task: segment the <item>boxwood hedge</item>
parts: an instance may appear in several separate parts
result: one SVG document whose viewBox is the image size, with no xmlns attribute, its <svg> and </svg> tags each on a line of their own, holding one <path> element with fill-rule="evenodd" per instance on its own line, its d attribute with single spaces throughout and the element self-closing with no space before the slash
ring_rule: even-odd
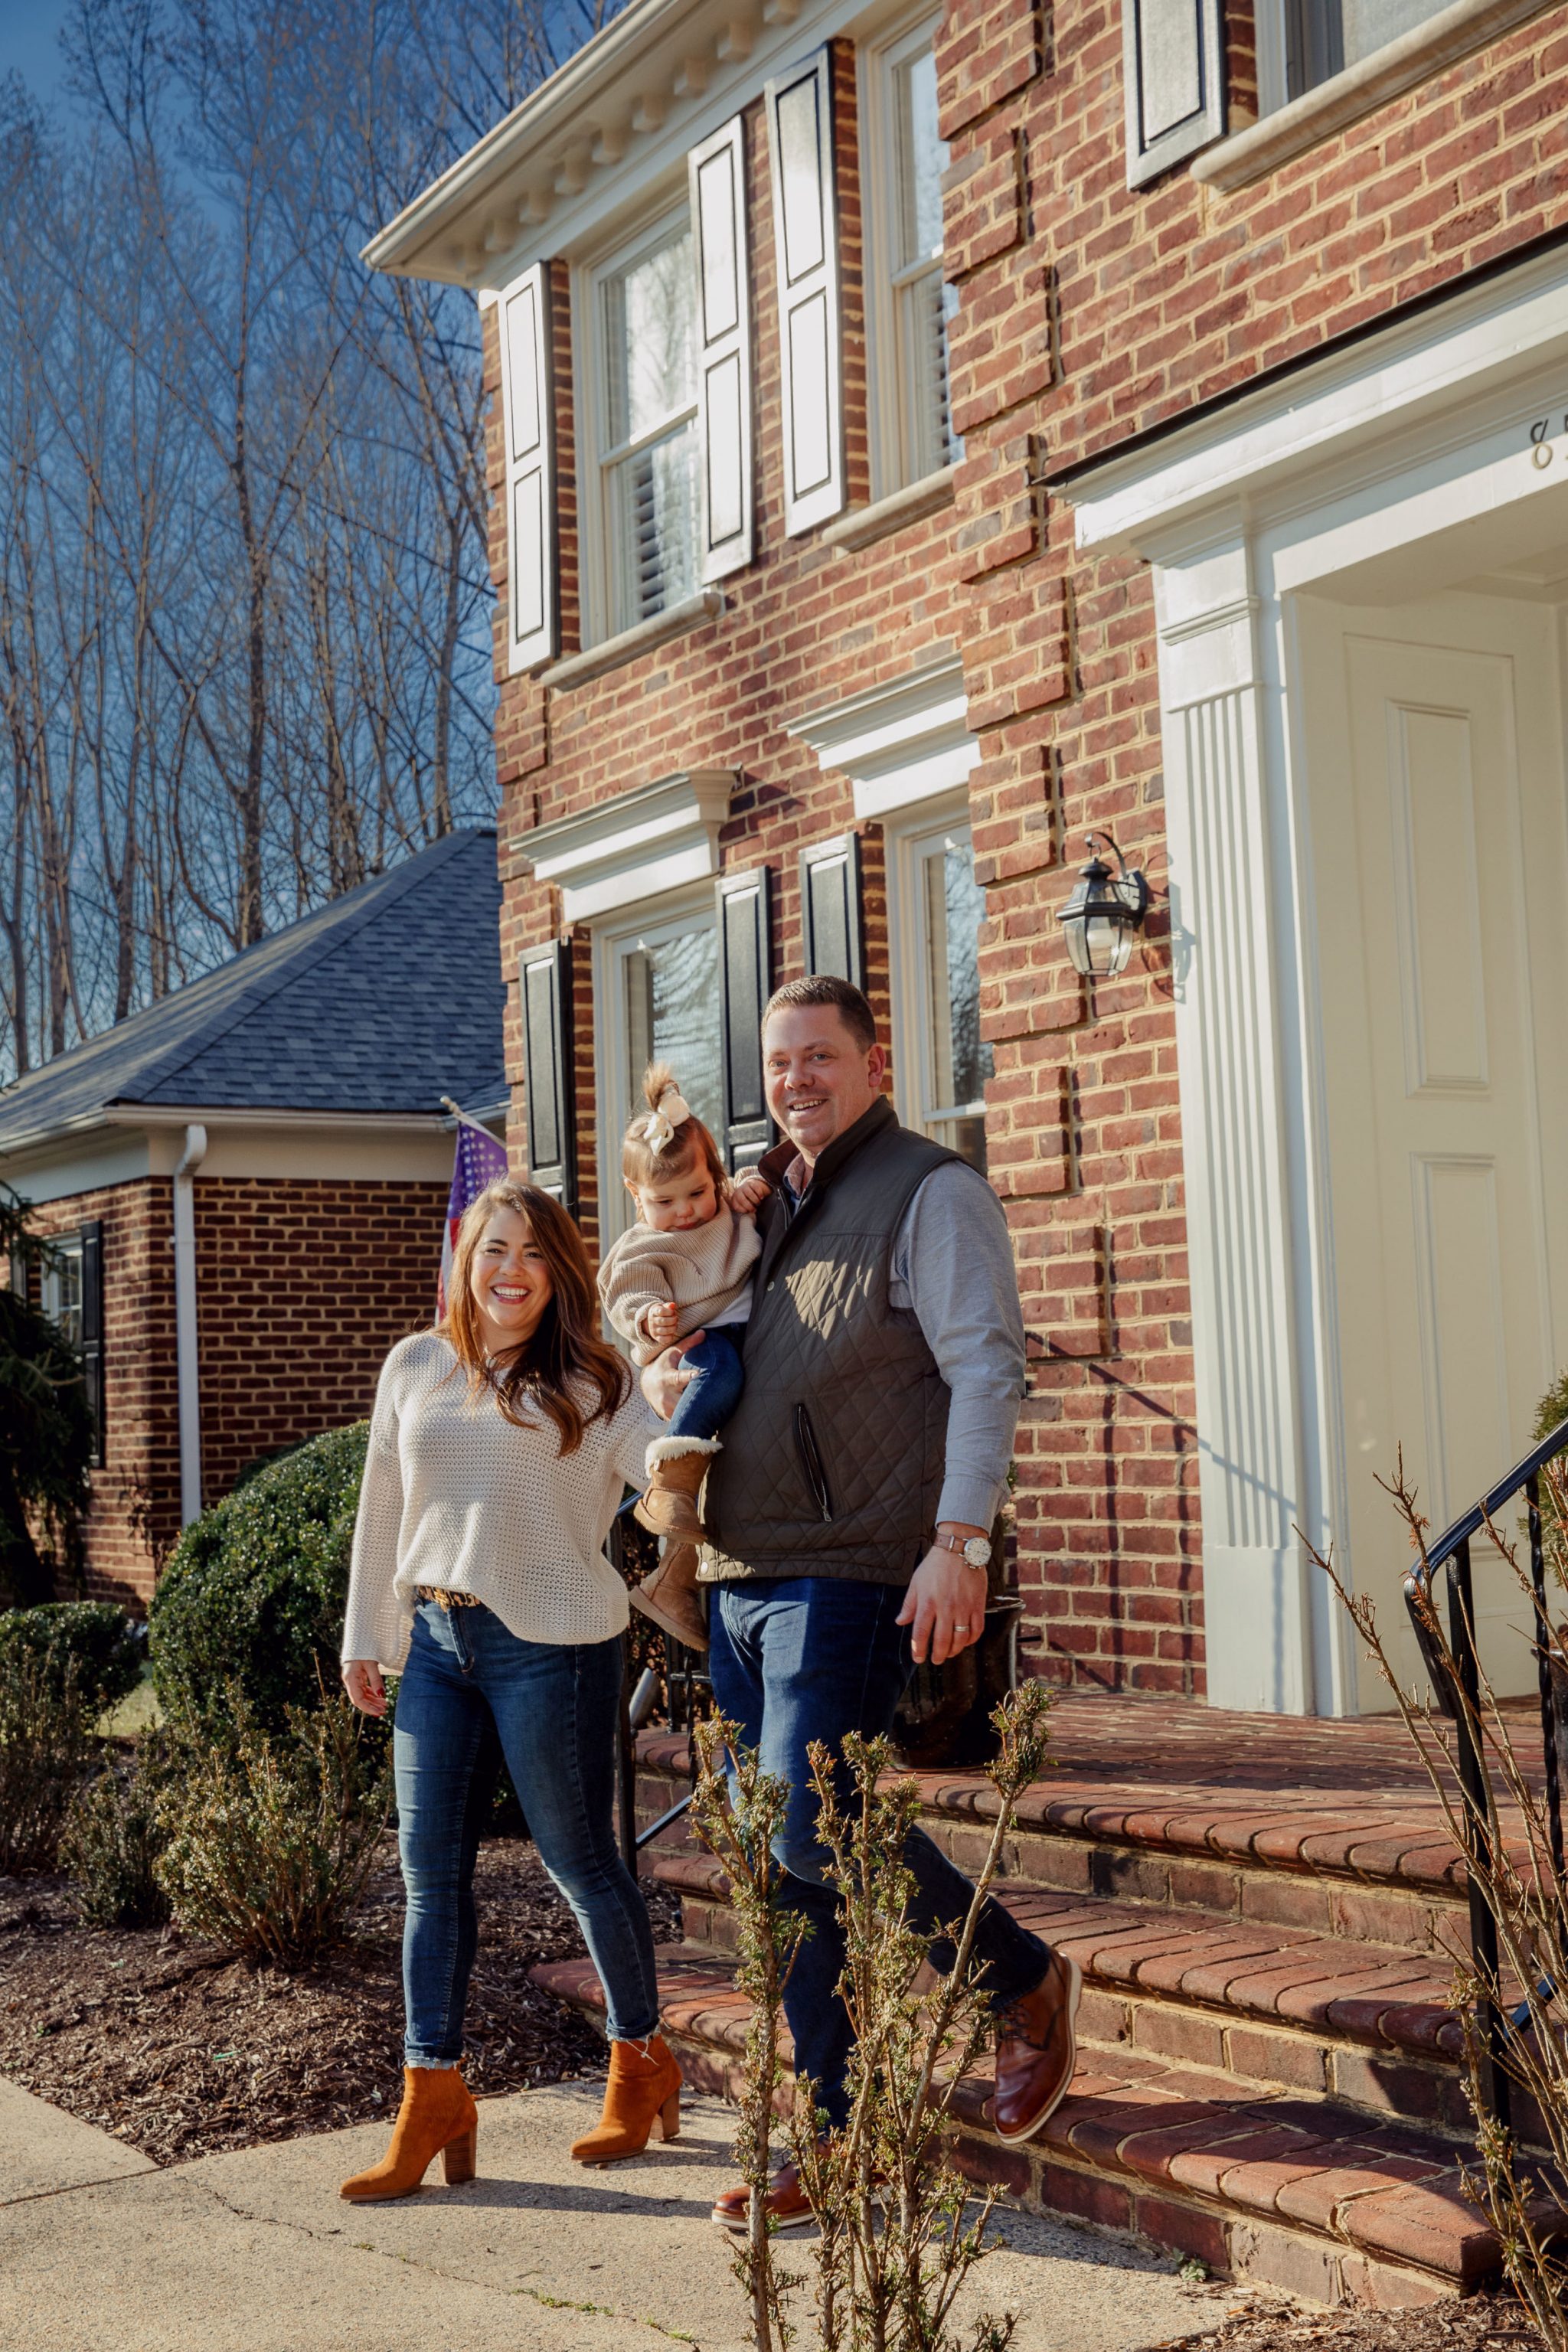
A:
<svg viewBox="0 0 1568 2352">
<path fill-rule="evenodd" d="M 150 1618 L 153 1684 L 166 1715 L 217 1724 L 226 1716 L 228 1687 L 237 1684 L 258 1729 L 281 1732 L 290 1706 L 319 1706 L 321 1685 L 335 1689 L 353 1525 L 368 1438 L 368 1422 L 320 1435 L 267 1466 L 186 1529 L 158 1582 Z"/>
<path fill-rule="evenodd" d="M 93 1716 L 120 1704 L 139 1683 L 143 1657 L 141 1631 L 120 1606 L 105 1602 L 47 1603 L 0 1612 L 0 1675 L 10 1677 L 24 1658 L 39 1662 L 52 1688 L 63 1689 L 68 1661 L 76 1662 L 76 1687 L 83 1705 Z"/>
</svg>

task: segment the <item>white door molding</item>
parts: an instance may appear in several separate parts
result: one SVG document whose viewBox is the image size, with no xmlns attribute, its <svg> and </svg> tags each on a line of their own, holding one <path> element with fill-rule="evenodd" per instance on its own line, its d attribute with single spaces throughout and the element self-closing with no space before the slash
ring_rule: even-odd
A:
<svg viewBox="0 0 1568 2352">
<path fill-rule="evenodd" d="M 1232 543 L 1205 551 L 1194 577 L 1162 568 L 1155 575 L 1173 924 L 1184 970 L 1175 997 L 1199 1447 L 1208 1697 L 1213 1705 L 1305 1713 L 1315 1704 L 1308 1567 L 1296 1528 L 1304 1518 L 1285 1072 L 1272 872 L 1276 862 L 1268 791 L 1268 697 L 1250 557 L 1237 516 Z"/>
</svg>

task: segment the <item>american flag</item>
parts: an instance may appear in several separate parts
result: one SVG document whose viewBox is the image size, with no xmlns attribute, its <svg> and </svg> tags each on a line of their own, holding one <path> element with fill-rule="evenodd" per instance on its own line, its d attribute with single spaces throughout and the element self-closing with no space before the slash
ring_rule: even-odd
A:
<svg viewBox="0 0 1568 2352">
<path fill-rule="evenodd" d="M 459 1225 L 466 1210 L 489 1183 L 509 1173 L 507 1154 L 502 1145 L 484 1128 L 466 1118 L 447 1097 L 442 1102 L 457 1119 L 456 1149 L 444 1235 L 437 1306 L 438 1318 L 447 1313 L 448 1282 Z"/>
</svg>

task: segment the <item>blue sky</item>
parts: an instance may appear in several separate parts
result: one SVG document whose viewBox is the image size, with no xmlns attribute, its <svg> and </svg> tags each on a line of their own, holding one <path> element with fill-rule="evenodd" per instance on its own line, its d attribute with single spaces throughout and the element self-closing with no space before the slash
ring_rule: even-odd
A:
<svg viewBox="0 0 1568 2352">
<path fill-rule="evenodd" d="M 0 0 L 0 75 L 14 69 L 20 71 L 36 93 L 47 99 L 57 95 L 60 64 L 55 38 L 67 13 L 69 0 Z"/>
</svg>

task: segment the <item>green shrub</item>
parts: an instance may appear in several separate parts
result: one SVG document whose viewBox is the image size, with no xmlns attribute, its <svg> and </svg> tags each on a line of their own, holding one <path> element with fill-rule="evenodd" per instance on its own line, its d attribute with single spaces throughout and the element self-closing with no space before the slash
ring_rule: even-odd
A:
<svg viewBox="0 0 1568 2352">
<path fill-rule="evenodd" d="M 47 1659 L 23 1652 L 0 1677 L 0 1873 L 51 1868 L 56 1861 L 63 1825 L 96 1749 L 86 1719 L 75 1663 L 68 1660 L 59 1675 Z"/>
<path fill-rule="evenodd" d="M 159 1581 L 150 1616 L 153 1681 L 167 1717 L 221 1727 L 230 1689 L 241 1690 L 253 1725 L 280 1733 L 291 1706 L 319 1706 L 322 1686 L 335 1688 L 353 1525 L 369 1426 L 363 1423 L 316 1438 L 272 1464 L 187 1528 Z"/>
<path fill-rule="evenodd" d="M 57 1689 L 63 1689 L 68 1662 L 75 1661 L 79 1700 L 92 1717 L 125 1700 L 141 1678 L 143 1654 L 141 1633 L 121 1608 L 111 1603 L 64 1602 L 0 1612 L 0 1677 L 7 1676 L 24 1655 L 43 1662 Z"/>
<path fill-rule="evenodd" d="M 79 1916 L 89 1924 L 104 1927 L 142 1927 L 161 1925 L 169 1916 L 169 1900 L 155 1878 L 153 1865 L 165 1843 L 159 1810 L 171 1789 L 171 1762 L 165 1748 L 150 1734 L 140 1743 L 134 1761 L 128 1767 L 113 1764 L 79 1794 L 68 1818 L 60 1844 L 60 1859 L 74 1881 Z"/>
<path fill-rule="evenodd" d="M 363 1891 L 391 1801 L 391 1770 L 360 1735 L 359 1718 L 341 1694 L 312 1708 L 290 1708 L 283 1732 L 271 1734 L 249 1720 L 243 1694 L 231 1692 L 226 1711 L 237 1727 L 233 1738 L 208 1749 L 202 1771 L 179 1775 L 160 1810 L 168 1842 L 153 1868 L 182 1927 L 245 1958 L 296 1968 L 342 1938 L 348 1917 Z"/>
</svg>

